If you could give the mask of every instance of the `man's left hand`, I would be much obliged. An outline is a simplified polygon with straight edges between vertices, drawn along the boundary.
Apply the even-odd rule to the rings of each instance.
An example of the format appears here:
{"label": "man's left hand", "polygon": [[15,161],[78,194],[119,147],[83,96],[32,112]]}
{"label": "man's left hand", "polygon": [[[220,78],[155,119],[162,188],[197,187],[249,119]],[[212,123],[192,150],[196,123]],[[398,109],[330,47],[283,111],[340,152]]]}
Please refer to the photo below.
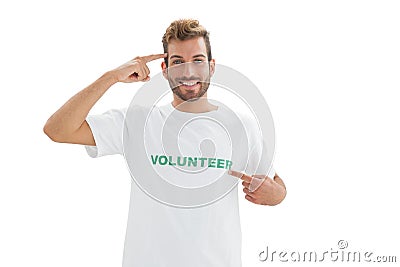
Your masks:
{"label": "man's left hand", "polygon": [[[281,178],[276,174],[275,175],[274,180],[265,175],[254,175],[250,176],[233,170],[229,170],[228,173],[229,174],[236,177],[242,179],[243,191],[246,195],[245,198],[249,201],[256,204],[273,206],[279,204],[285,198],[286,194],[286,189],[284,184]],[[250,185],[254,176],[254,179],[264,179],[260,185],[254,191],[250,191]]]}

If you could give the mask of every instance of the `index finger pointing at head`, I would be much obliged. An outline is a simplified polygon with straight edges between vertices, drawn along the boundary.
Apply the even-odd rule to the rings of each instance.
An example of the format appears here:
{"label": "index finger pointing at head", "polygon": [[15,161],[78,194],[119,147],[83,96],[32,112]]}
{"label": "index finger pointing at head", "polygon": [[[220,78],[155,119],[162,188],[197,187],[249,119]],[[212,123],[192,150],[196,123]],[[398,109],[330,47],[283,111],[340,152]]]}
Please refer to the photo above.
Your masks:
{"label": "index finger pointing at head", "polygon": [[154,54],[146,56],[143,56],[142,59],[147,62],[149,62],[157,59],[164,58],[167,56],[167,53],[162,53],[164,54]]}

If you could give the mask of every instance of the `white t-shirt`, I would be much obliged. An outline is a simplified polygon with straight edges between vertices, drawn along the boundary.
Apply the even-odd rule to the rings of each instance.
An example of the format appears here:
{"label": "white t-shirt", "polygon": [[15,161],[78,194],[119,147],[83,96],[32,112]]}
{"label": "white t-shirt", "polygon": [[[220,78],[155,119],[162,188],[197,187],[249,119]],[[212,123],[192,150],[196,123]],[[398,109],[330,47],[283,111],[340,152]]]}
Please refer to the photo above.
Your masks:
{"label": "white t-shirt", "polygon": [[[238,194],[237,185],[222,198],[211,204],[194,208],[181,208],[163,204],[151,197],[140,189],[136,183],[132,181],[129,211],[123,258],[123,267],[163,267],[185,267],[189,266],[198,267],[220,267],[224,266],[241,267],[241,232],[238,203]],[[259,145],[262,141],[257,138],[257,126],[245,116],[242,118],[248,132],[250,158],[239,162],[229,162],[229,160],[219,160],[228,158],[226,146],[230,144],[225,137],[217,127],[210,127],[199,120],[195,123],[185,124],[186,133],[180,135],[182,149],[188,153],[196,153],[196,148],[191,151],[190,143],[198,144],[206,137],[212,139],[216,145],[214,152],[216,160],[212,161],[210,171],[218,172],[225,171],[229,168],[243,172],[250,171],[258,164],[260,153]],[[123,132],[127,108],[122,109],[113,109],[99,115],[90,115],[86,119],[92,131],[97,146],[85,146],[88,154],[92,157],[98,157],[107,155],[118,154],[124,155]],[[170,104],[154,108],[146,124],[146,132],[154,139],[148,141],[147,151],[152,155],[149,159],[156,169],[162,172],[164,167],[169,167],[158,157],[162,156],[160,149],[159,131],[166,131],[160,127],[171,115],[171,111],[176,116],[186,119],[189,117],[194,118],[200,115],[210,117],[223,114],[226,110],[222,105],[216,110],[203,113],[190,113],[178,111]],[[198,186],[197,181],[192,179],[186,186]],[[274,177],[275,171],[271,168],[268,177]],[[188,163],[188,158],[184,161],[181,157],[180,162],[183,166]],[[200,174],[196,179],[203,179]],[[168,181],[178,183],[180,181]],[[211,176],[207,175],[206,180]],[[188,148],[184,148],[186,143]],[[246,173],[251,175],[255,173]]]}

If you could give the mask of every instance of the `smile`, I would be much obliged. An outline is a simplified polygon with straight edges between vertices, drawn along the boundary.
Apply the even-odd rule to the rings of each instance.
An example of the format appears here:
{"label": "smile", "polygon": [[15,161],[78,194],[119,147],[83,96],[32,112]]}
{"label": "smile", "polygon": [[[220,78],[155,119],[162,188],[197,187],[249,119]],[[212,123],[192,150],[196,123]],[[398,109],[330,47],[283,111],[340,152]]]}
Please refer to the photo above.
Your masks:
{"label": "smile", "polygon": [[198,83],[196,82],[183,82],[182,84],[186,86],[192,86]]}
{"label": "smile", "polygon": [[198,80],[191,80],[189,81],[180,81],[179,83],[182,85],[190,87],[200,83]]}

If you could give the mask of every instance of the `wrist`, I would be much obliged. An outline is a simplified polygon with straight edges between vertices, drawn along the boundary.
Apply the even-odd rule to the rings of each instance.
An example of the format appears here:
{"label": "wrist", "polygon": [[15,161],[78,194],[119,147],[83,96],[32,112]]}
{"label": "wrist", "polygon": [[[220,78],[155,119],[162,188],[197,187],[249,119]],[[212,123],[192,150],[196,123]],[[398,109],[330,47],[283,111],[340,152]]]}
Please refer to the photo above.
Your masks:
{"label": "wrist", "polygon": [[99,78],[103,80],[110,86],[114,85],[115,83],[119,82],[117,75],[112,71],[109,71],[105,73]]}

